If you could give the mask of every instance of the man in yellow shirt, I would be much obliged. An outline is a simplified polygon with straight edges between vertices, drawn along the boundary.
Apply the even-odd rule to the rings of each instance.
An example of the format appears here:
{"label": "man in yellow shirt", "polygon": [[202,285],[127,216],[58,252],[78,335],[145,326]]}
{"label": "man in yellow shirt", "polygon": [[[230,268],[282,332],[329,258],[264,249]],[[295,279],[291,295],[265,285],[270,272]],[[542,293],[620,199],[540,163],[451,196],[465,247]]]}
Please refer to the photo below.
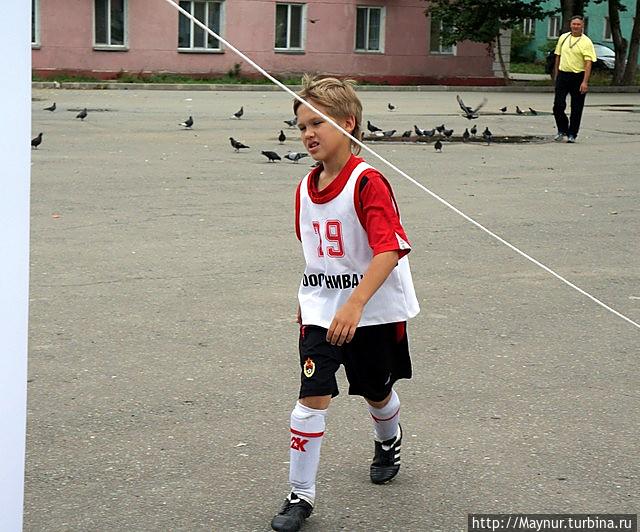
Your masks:
{"label": "man in yellow shirt", "polygon": [[[566,135],[568,143],[574,143],[577,137],[588,86],[588,82],[591,72],[592,64],[597,58],[592,41],[583,33],[584,27],[583,16],[572,16],[570,24],[571,31],[560,36],[555,51],[556,58],[554,71],[555,87],[555,94],[553,110],[558,132],[554,139],[561,142]],[[571,95],[571,109],[570,120],[565,113],[567,93]]]}

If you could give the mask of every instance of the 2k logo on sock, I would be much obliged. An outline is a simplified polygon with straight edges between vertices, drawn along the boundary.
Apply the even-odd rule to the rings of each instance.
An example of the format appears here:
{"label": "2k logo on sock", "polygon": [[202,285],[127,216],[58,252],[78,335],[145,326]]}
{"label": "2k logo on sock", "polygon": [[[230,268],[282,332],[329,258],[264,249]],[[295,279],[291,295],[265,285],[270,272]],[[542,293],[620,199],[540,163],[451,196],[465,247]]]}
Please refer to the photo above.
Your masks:
{"label": "2k logo on sock", "polygon": [[305,447],[304,449],[305,445],[309,442],[309,440],[294,436],[292,436],[291,439],[291,448],[302,452],[306,452]]}

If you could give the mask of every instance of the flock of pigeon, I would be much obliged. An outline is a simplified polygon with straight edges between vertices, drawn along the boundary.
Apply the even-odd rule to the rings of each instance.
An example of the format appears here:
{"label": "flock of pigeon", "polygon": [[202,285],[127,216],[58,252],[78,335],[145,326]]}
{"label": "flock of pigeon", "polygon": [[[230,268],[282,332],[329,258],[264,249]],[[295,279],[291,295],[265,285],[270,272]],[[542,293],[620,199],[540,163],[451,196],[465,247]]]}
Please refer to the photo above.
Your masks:
{"label": "flock of pigeon", "polygon": [[[423,129],[416,125],[413,126],[413,130],[407,130],[399,136],[402,138],[411,138],[414,132],[417,139],[422,138],[426,139],[435,138],[434,147],[437,152],[442,152],[443,146],[443,141],[450,140],[455,130],[446,128],[444,123],[431,129]],[[465,104],[460,95],[455,95],[460,108],[463,112],[462,116],[468,120],[478,119],[480,110],[487,102],[486,98],[478,105],[474,108]],[[396,129],[384,131],[367,120],[367,128],[371,135],[368,140],[379,138],[392,138],[397,133]],[[474,124],[471,128],[466,128],[461,136],[462,142],[467,142],[478,137],[478,126]],[[493,134],[486,126],[480,137],[489,145],[493,139]],[[528,113],[524,111],[516,105],[515,111],[517,115],[538,115],[538,111],[530,107]],[[389,102],[387,106],[389,111],[395,111],[396,106]],[[508,107],[501,107],[499,111],[503,114],[507,113]],[[366,138],[363,131],[363,139]]]}
{"label": "flock of pigeon", "polygon": [[[417,139],[422,137],[426,139],[435,138],[434,147],[437,152],[442,152],[443,142],[452,139],[454,129],[447,129],[444,123],[431,129],[423,129],[414,124],[413,130],[407,130],[401,134],[401,138],[411,138],[414,131]],[[302,152],[289,152],[281,157],[277,152],[270,150],[262,150],[261,154],[265,156],[269,162],[281,161],[283,157],[288,160],[297,163],[309,154]],[[457,102],[463,113],[463,117],[469,120],[478,119],[480,109],[484,107],[487,102],[486,98],[476,107],[467,106],[460,96],[456,95]],[[367,120],[367,128],[373,137],[393,138],[396,133],[396,129],[384,131]],[[478,137],[478,126],[474,124],[471,128],[466,128],[461,137],[463,142],[467,142]],[[251,147],[229,136],[230,144],[236,153]],[[491,144],[493,136],[489,128],[485,127],[481,137],[487,145]],[[32,148],[37,149],[43,141],[43,134],[42,132],[30,141]],[[516,105],[515,111],[517,115],[538,115],[537,111],[530,107],[528,113]],[[194,124],[193,116],[189,116],[180,126],[186,129],[191,129]],[[289,128],[295,128],[297,121],[296,117],[283,121]],[[82,121],[89,115],[86,107],[75,116]],[[240,120],[244,114],[243,105],[231,118]],[[277,140],[283,145],[287,137],[281,128]],[[55,101],[51,106],[43,109],[50,112],[56,112]],[[395,111],[396,106],[388,102],[388,111]],[[499,109],[503,114],[507,112],[506,106]],[[365,135],[363,131],[361,139],[365,140]]]}
{"label": "flock of pigeon", "polygon": [[[264,150],[260,153],[265,156],[269,162],[281,161],[283,157],[297,164],[300,159],[308,156],[308,154],[303,152],[289,152],[281,157],[276,151]],[[229,137],[230,143],[235,152],[239,152],[244,149],[250,149],[250,147],[242,142],[235,139],[233,137]],[[186,129],[191,129],[194,123],[193,117],[189,116],[187,120],[179,124]],[[240,120],[244,114],[244,107],[243,106],[236,112],[231,117]],[[287,138],[283,130],[281,129],[278,136],[278,142],[283,145]],[[290,127],[295,127],[297,122],[296,116],[292,119],[283,121]]]}
{"label": "flock of pigeon", "polygon": [[[43,132],[41,132],[31,140],[31,147],[37,150],[43,139]],[[82,122],[89,115],[86,107],[77,114],[75,118],[77,119],[79,118]],[[55,112],[57,108],[55,101],[51,106],[44,108],[43,110],[51,112]]]}

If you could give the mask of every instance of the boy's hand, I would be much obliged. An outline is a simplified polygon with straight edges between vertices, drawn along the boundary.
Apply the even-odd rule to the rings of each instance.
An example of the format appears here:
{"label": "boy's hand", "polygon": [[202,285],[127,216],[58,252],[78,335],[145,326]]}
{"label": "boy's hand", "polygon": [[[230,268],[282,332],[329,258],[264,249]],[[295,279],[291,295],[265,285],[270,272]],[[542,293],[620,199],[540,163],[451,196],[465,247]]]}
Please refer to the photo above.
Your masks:
{"label": "boy's hand", "polygon": [[354,336],[363,311],[363,306],[351,301],[347,301],[343,306],[338,309],[332,321],[327,333],[327,340],[330,344],[340,346],[351,341]]}

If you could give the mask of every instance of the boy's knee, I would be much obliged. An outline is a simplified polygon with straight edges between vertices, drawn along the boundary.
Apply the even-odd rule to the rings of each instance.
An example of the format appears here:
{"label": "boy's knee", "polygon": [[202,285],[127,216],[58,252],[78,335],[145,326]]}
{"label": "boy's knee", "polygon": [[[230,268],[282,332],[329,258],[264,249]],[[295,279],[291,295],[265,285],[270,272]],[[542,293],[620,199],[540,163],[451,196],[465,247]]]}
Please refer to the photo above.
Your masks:
{"label": "boy's knee", "polygon": [[302,398],[298,400],[301,404],[308,408],[319,410],[326,410],[329,406],[331,399],[331,395],[325,395],[323,396],[310,396]]}

